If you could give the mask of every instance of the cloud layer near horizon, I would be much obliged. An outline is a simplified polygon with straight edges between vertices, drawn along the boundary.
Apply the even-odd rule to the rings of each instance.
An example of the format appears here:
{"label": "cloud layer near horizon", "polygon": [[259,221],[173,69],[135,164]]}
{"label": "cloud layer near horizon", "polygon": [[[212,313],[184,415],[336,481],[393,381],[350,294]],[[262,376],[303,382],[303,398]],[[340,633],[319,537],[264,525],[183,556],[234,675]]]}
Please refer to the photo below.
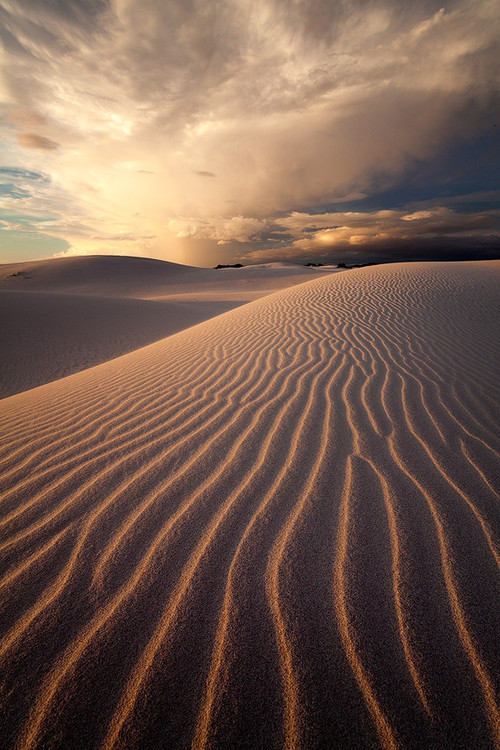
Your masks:
{"label": "cloud layer near horizon", "polygon": [[[2,64],[3,163],[19,173],[4,181],[4,230],[48,235],[66,241],[69,252],[112,252],[142,254],[207,265],[228,257],[301,257],[306,253],[346,247],[378,248],[408,241],[430,247],[432,237],[450,243],[472,239],[492,246],[498,237],[498,215],[482,208],[463,215],[446,201],[453,192],[447,184],[431,218],[404,219],[416,209],[385,206],[391,212],[340,210],[398,185],[419,166],[440,158],[445,150],[481,139],[492,130],[498,85],[497,0],[412,3],[310,0],[168,0],[116,0],[112,3],[105,0],[17,0],[15,5],[0,0],[4,48]],[[308,215],[306,231],[296,218]]]}

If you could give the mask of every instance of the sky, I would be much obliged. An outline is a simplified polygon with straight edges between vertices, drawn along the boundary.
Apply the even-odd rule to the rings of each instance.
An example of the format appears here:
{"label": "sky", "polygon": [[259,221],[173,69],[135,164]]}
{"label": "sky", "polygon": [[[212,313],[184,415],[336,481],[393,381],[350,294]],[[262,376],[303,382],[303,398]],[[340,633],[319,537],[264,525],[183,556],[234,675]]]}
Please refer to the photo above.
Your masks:
{"label": "sky", "polygon": [[500,0],[372,0],[0,0],[0,261],[9,262],[76,254],[139,255],[199,266],[238,262],[259,263],[280,260],[323,263],[500,257],[499,114]]}

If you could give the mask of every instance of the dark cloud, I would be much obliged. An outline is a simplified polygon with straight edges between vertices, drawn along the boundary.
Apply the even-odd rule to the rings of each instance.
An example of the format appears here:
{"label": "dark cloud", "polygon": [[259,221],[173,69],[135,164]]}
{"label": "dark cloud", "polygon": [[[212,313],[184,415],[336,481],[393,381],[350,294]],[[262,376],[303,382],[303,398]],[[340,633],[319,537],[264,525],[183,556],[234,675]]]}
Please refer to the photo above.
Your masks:
{"label": "dark cloud", "polygon": [[320,262],[326,265],[342,262],[349,264],[378,263],[416,261],[448,261],[471,260],[488,260],[500,258],[500,247],[498,237],[461,239],[448,237],[440,240],[433,238],[422,237],[414,239],[393,239],[378,243],[374,242],[357,249],[346,243],[339,243],[333,247],[307,251],[297,249],[293,252],[284,252],[279,248],[269,247],[246,254],[235,252],[231,256],[244,263],[256,263],[285,260],[301,264],[308,262]]}
{"label": "dark cloud", "polygon": [[216,176],[214,172],[202,170],[197,170],[193,172],[199,176],[206,177],[214,177]]}
{"label": "dark cloud", "polygon": [[275,229],[282,227],[280,248],[265,245],[255,252],[240,253],[246,261],[260,262],[269,253],[276,257],[299,261],[315,259],[324,263],[347,259],[351,262],[384,261],[392,259],[407,260],[426,259],[479,258],[500,257],[500,210],[464,214],[445,207],[434,207],[417,211],[385,210],[370,212],[347,212],[312,214],[295,212],[287,216],[275,219],[270,227],[275,238],[281,236]]}
{"label": "dark cloud", "polygon": [[43,50],[64,51],[68,52],[77,49],[77,40],[83,40],[96,33],[101,33],[103,26],[103,18],[110,13],[111,3],[106,0],[16,0],[15,4],[0,3],[0,25],[6,38],[11,40],[13,49],[37,57]]}
{"label": "dark cloud", "polygon": [[110,4],[109,0],[16,0],[16,8],[20,13],[29,14],[33,19],[46,18],[56,18],[69,24],[74,25],[80,25],[84,23],[89,26],[96,25],[99,15],[110,8]]}

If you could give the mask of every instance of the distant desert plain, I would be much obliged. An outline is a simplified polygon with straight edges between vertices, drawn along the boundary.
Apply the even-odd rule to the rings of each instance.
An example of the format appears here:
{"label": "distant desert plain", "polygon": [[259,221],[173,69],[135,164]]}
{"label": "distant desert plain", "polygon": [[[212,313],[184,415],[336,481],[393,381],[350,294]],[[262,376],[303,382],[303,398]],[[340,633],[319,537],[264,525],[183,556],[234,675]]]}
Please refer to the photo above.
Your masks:
{"label": "distant desert plain", "polygon": [[500,261],[398,263],[342,270],[275,263],[240,268],[200,269],[141,258],[90,256],[0,265],[0,614],[0,747],[7,750],[282,749],[478,750],[500,748],[500,558],[499,364]]}

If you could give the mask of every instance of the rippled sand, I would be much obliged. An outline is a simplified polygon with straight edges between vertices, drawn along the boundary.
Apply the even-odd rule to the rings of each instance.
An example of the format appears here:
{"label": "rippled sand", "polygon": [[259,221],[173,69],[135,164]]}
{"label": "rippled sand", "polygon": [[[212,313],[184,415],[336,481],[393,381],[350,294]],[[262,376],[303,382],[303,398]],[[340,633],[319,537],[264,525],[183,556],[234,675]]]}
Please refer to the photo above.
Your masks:
{"label": "rippled sand", "polygon": [[157,341],[257,298],[325,274],[340,271],[330,268],[307,268],[288,263],[276,263],[218,270],[184,266],[170,262],[127,256],[76,256],[11,264],[0,264],[0,398],[4,398],[81,371]]}
{"label": "rippled sand", "polygon": [[283,290],[107,363],[1,401],[1,645],[0,744],[6,748],[340,748],[500,748],[499,675],[499,373],[498,313],[500,262],[400,264],[347,271]]}

